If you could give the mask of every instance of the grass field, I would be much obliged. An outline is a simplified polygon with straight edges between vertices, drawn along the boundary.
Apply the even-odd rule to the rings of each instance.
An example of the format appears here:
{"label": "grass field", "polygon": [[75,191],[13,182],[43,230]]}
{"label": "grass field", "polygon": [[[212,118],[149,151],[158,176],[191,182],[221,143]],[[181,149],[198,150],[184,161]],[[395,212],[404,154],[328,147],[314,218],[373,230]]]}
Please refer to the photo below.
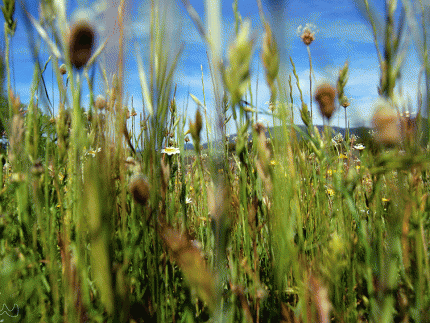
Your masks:
{"label": "grass field", "polygon": [[[174,74],[179,55],[164,42],[163,7],[152,0],[150,55],[147,63],[137,54],[144,107],[142,115],[128,110],[122,93],[123,65],[118,65],[115,75],[105,75],[105,93],[94,93],[88,71],[105,47],[94,48],[94,30],[89,22],[78,22],[68,28],[65,1],[44,1],[41,6],[42,13],[54,12],[59,24],[28,18],[52,53],[50,62],[54,67],[60,98],[56,116],[43,114],[34,96],[43,71],[35,64],[31,101],[25,107],[11,88],[10,45],[16,21],[13,8],[15,0],[3,0],[3,12],[5,20],[4,89],[1,113],[9,144],[2,152],[3,167],[0,174],[0,322],[15,322],[430,322],[430,272],[429,255],[430,203],[430,156],[426,120],[421,113],[412,117],[398,99],[396,83],[404,53],[399,41],[403,34],[394,17],[395,6],[405,8],[405,24],[413,24],[426,41],[426,22],[417,18],[411,8],[420,8],[420,1],[387,1],[384,44],[376,44],[381,65],[380,101],[373,118],[373,127],[358,137],[347,132],[345,136],[334,133],[329,125],[333,110],[349,107],[344,92],[348,77],[348,65],[341,66],[337,83],[312,88],[314,106],[308,107],[301,95],[300,112],[305,128],[292,125],[292,89],[301,91],[294,60],[280,60],[274,35],[276,27],[264,21],[265,33],[260,56],[271,95],[273,119],[278,126],[275,134],[256,121],[256,111],[242,100],[250,91],[250,62],[256,45],[251,38],[249,24],[237,14],[237,35],[221,65],[220,16],[216,9],[208,22],[209,34],[186,0],[183,6],[207,45],[213,81],[214,101],[217,118],[212,125],[205,123],[206,104],[193,97],[200,110],[189,121],[176,108]],[[300,34],[312,64],[312,30],[304,27]],[[430,63],[424,41],[422,63],[427,91],[430,83]],[[90,87],[90,108],[86,111],[81,107],[81,88]],[[325,127],[314,127],[311,115],[319,110],[325,118]],[[234,141],[227,142],[226,123],[233,123],[238,130]],[[428,91],[417,104],[421,112],[430,110]],[[364,0],[362,4],[374,31],[373,13]],[[123,20],[124,0],[119,3],[119,29]],[[206,137],[216,138],[218,142],[202,146]],[[194,151],[185,151],[184,143],[193,142]],[[124,46],[122,37],[119,43],[120,63]],[[289,70],[289,82],[279,74]],[[127,126],[127,119],[134,120],[133,130]],[[206,1],[215,9],[220,1]]]}

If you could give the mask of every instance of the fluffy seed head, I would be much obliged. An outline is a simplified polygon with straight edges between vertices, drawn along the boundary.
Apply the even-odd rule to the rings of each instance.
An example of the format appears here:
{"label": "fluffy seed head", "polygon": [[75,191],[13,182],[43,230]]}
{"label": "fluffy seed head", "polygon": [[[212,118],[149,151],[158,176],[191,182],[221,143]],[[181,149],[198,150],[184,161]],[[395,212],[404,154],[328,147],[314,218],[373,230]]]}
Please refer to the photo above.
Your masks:
{"label": "fluffy seed head", "polygon": [[373,124],[375,128],[375,137],[376,141],[386,145],[394,145],[400,141],[400,134],[399,119],[397,113],[394,109],[390,108],[385,105],[381,105],[377,110],[374,115],[372,119]]}
{"label": "fluffy seed head", "polygon": [[305,45],[309,45],[313,42],[315,38],[314,39],[314,34],[312,33],[308,30],[306,30],[301,36],[302,40]]}
{"label": "fluffy seed head", "polygon": [[146,204],[149,198],[150,194],[150,190],[149,185],[147,181],[143,175],[135,175],[131,180],[129,186],[129,190],[133,197],[135,201],[136,202],[142,205]]}
{"label": "fluffy seed head", "polygon": [[334,87],[327,83],[324,83],[317,88],[315,95],[315,99],[319,105],[320,110],[323,116],[327,118],[328,119],[330,119],[334,111],[335,107],[334,103],[336,91]]}
{"label": "fluffy seed head", "polygon": [[102,110],[106,108],[106,100],[102,95],[98,95],[95,102],[95,106],[98,110]]}
{"label": "fluffy seed head", "polygon": [[71,28],[69,40],[69,52],[70,58],[72,65],[78,69],[82,68],[88,61],[90,59],[94,42],[95,35],[93,27],[86,21],[82,20],[75,23]]}
{"label": "fluffy seed head", "polygon": [[301,39],[303,43],[307,46],[309,46],[315,39],[316,27],[312,24],[307,23],[304,28],[302,25],[299,26],[297,30],[298,35]]}

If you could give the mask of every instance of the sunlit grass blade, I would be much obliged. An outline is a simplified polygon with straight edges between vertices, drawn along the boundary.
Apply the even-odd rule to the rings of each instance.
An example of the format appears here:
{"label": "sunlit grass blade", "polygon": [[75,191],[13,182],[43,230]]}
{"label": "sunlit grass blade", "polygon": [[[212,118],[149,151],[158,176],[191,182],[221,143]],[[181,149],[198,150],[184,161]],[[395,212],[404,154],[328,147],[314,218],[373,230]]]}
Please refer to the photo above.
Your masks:
{"label": "sunlit grass blade", "polygon": [[151,97],[146,79],[146,75],[143,66],[142,60],[140,56],[139,51],[136,43],[136,57],[138,65],[139,76],[143,98],[144,98],[145,107],[147,108],[150,115],[152,117],[154,113],[153,108]]}

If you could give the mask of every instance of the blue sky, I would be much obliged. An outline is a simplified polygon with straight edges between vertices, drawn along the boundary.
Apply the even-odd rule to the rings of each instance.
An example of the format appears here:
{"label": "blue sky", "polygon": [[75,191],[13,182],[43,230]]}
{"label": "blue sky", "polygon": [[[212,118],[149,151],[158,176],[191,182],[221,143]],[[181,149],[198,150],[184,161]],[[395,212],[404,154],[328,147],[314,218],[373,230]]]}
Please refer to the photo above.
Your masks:
{"label": "blue sky", "polygon": [[[379,67],[371,30],[367,22],[355,5],[355,1],[335,0],[290,0],[285,8],[286,20],[283,33],[284,39],[277,45],[283,48],[284,57],[280,58],[289,66],[288,54],[292,57],[296,66],[305,100],[309,103],[309,63],[306,47],[296,35],[297,26],[311,23],[317,26],[316,40],[310,45],[315,73],[314,86],[325,80],[335,82],[340,68],[349,61],[349,79],[345,91],[351,102],[348,112],[348,118],[351,125],[363,124],[370,125],[370,121],[377,97],[377,86],[379,82]],[[173,1],[170,10],[170,27],[174,38],[165,42],[176,49],[182,44],[184,48],[176,74],[175,81],[178,85],[177,96],[178,107],[190,117],[194,116],[196,105],[188,96],[188,91],[203,102],[202,83],[202,69],[205,88],[207,109],[213,123],[214,109],[211,82],[205,45],[181,3]],[[137,43],[143,54],[144,63],[146,67],[149,27],[149,7],[142,2],[135,0],[128,7],[126,64],[124,89],[129,98],[127,105],[131,107],[131,99],[133,95],[133,105],[138,113],[142,111],[142,99],[134,48]],[[256,1],[238,0],[239,11],[243,19],[249,19],[256,38],[251,74],[253,97],[254,102],[259,111],[267,111],[270,93],[265,83],[264,73],[260,59],[260,49],[263,30]],[[22,20],[22,12],[17,2],[18,27],[13,40],[13,61],[14,75],[13,84],[23,103],[28,103],[34,64],[29,46],[28,35]],[[99,31],[98,42],[103,41],[108,29],[114,28],[113,19],[107,18],[116,11],[112,4],[119,3],[118,0],[70,1],[67,9],[70,20],[80,17],[86,17],[95,23]],[[416,107],[419,60],[415,50],[411,47],[406,60],[403,72],[402,85],[403,98],[409,102],[412,108]],[[224,54],[234,37],[234,16],[232,8],[232,1],[222,1],[223,32]],[[57,111],[58,96],[52,75],[50,64],[44,74],[49,94]],[[189,0],[204,22],[205,20],[204,0]],[[340,108],[332,117],[331,125],[344,125],[344,109]],[[28,10],[34,17],[38,17],[38,2],[26,0]],[[294,86],[295,122],[300,123],[298,107],[299,102],[298,91]],[[43,65],[49,54],[42,41],[40,60]],[[322,125],[322,119],[314,102],[314,122]],[[83,106],[88,106],[88,91],[84,85],[82,102]],[[384,1],[376,1],[376,8],[382,17]],[[115,54],[116,43],[112,41],[107,50],[110,54]],[[96,85],[96,95],[105,93],[100,81]],[[260,114],[261,121],[271,123],[271,117]],[[267,1],[263,1],[265,14],[270,18],[267,8]],[[1,15],[0,22],[4,22]],[[292,71],[288,68],[287,73]]]}

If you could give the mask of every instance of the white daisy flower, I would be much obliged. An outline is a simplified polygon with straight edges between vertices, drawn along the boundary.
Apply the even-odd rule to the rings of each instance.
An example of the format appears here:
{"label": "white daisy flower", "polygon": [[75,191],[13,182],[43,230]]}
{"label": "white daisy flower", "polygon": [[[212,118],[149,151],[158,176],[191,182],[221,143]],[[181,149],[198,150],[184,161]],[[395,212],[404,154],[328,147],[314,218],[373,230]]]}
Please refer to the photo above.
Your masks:
{"label": "white daisy flower", "polygon": [[360,151],[366,148],[365,147],[363,144],[360,143],[353,146],[353,148],[357,150],[361,150]]}
{"label": "white daisy flower", "polygon": [[161,153],[166,154],[170,156],[170,155],[179,154],[180,152],[179,148],[173,147],[166,147],[161,150]]}

